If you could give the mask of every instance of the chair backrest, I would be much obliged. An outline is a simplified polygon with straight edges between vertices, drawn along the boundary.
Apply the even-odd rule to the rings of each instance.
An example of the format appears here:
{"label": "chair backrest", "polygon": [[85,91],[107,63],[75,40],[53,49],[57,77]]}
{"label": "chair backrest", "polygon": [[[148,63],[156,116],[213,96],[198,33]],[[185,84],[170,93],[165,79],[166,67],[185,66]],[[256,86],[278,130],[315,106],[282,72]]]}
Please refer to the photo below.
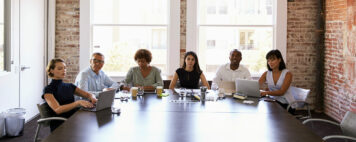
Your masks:
{"label": "chair backrest", "polygon": [[344,134],[345,135],[353,137],[356,137],[356,113],[354,112],[348,111],[345,115],[343,119],[340,124],[340,126]]}
{"label": "chair backrest", "polygon": [[[53,112],[52,110],[47,103],[39,103],[41,104],[37,104],[38,109],[40,113],[41,118],[46,118],[51,117],[53,116]],[[43,123],[43,125],[48,126],[49,126],[49,121],[47,121]]]}
{"label": "chair backrest", "polygon": [[[292,86],[290,86],[289,90],[293,97],[295,101],[306,101],[306,100],[308,96],[310,91],[309,89],[305,89]],[[304,107],[304,103],[298,103],[293,106],[291,107],[295,108],[297,107],[299,108]]]}

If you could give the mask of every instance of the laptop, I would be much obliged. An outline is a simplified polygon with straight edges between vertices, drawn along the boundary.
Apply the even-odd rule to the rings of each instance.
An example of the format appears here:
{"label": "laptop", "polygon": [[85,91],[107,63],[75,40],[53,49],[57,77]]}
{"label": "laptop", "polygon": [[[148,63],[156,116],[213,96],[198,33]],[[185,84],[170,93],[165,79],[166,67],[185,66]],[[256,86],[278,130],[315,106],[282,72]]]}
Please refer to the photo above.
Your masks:
{"label": "laptop", "polygon": [[247,96],[250,97],[261,97],[260,94],[260,89],[258,81],[254,80],[248,80],[238,79],[235,81],[236,87],[236,91],[238,94],[242,94]]}
{"label": "laptop", "polygon": [[219,88],[223,88],[224,89],[224,93],[227,94],[231,94],[236,93],[235,82],[233,81],[221,81],[223,82],[219,83]]}
{"label": "laptop", "polygon": [[95,107],[93,108],[82,108],[83,110],[90,111],[99,111],[104,109],[109,108],[111,107],[115,96],[116,89],[107,91],[103,92],[100,92],[98,96],[98,100]]}

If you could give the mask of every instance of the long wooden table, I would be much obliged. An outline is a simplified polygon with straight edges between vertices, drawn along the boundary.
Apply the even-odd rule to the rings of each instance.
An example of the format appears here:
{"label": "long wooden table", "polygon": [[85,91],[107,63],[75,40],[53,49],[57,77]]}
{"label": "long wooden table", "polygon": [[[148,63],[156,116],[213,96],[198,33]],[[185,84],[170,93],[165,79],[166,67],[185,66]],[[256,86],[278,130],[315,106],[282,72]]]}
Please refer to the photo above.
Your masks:
{"label": "long wooden table", "polygon": [[127,101],[115,100],[115,107],[121,107],[121,114],[112,114],[110,109],[97,112],[78,111],[44,140],[46,142],[109,142],[113,141],[158,142],[196,142],[205,141],[234,142],[238,141],[257,142],[318,142],[323,140],[303,125],[285,110],[276,103],[261,101],[253,98],[254,104],[245,104],[240,100],[229,98],[212,102],[192,102],[189,97],[185,98],[188,101],[174,101],[176,100],[184,100],[170,90],[167,90],[171,95],[167,97],[158,97],[154,94],[145,94],[145,96]]}

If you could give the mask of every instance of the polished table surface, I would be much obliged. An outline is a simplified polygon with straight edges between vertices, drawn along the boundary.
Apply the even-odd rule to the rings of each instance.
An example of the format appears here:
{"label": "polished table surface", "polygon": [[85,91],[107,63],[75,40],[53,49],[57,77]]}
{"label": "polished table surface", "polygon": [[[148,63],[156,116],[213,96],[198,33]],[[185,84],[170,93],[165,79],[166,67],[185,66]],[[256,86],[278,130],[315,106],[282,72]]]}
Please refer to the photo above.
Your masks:
{"label": "polished table surface", "polygon": [[190,97],[182,98],[166,89],[171,95],[167,97],[158,97],[154,94],[149,94],[125,101],[116,98],[114,106],[121,108],[121,114],[112,114],[110,109],[103,110],[98,112],[89,112],[80,110],[71,117],[44,140],[50,142],[64,141],[67,142],[93,142],[100,141],[105,142],[112,141],[163,142],[183,142],[218,141],[227,142],[231,141],[266,142],[317,142],[323,140],[315,134],[276,103],[272,102],[259,101],[258,99],[249,99],[255,102],[252,104],[246,104],[241,101],[230,98],[216,101],[198,102],[190,101]]}

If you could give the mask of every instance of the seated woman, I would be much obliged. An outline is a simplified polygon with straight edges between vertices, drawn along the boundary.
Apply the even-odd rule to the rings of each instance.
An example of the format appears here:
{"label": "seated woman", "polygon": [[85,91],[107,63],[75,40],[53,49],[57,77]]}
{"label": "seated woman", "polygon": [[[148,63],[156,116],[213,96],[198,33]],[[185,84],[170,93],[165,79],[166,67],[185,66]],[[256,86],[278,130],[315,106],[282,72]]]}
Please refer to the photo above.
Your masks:
{"label": "seated woman", "polygon": [[144,90],[149,91],[153,91],[158,86],[163,86],[163,83],[162,78],[160,73],[160,69],[150,65],[150,63],[152,59],[152,55],[150,51],[145,49],[139,49],[135,54],[134,58],[138,65],[138,66],[130,68],[128,72],[124,81],[125,85],[127,85],[123,88],[126,90],[130,90],[130,86],[143,87]]}
{"label": "seated woman", "polygon": [[182,68],[178,68],[175,73],[171,82],[169,86],[169,89],[174,89],[175,86],[178,79],[179,79],[180,85],[181,87],[189,89],[198,89],[199,87],[199,80],[201,80],[203,86],[206,86],[209,90],[210,88],[210,87],[201,69],[200,68],[197,56],[194,52],[190,51],[186,53],[184,57],[184,62]]}
{"label": "seated woman", "polygon": [[268,71],[264,72],[262,76],[261,76],[259,80],[260,86],[262,86],[266,82],[268,87],[265,91],[261,91],[261,96],[265,96],[268,95],[275,99],[279,104],[285,108],[288,106],[288,102],[284,96],[288,89],[292,81],[292,73],[287,70],[286,67],[285,63],[279,50],[271,50],[271,51],[267,53],[266,57],[267,61],[267,65]]}
{"label": "seated woman", "polygon": [[[66,74],[66,65],[62,59],[52,59],[49,63],[46,69],[48,76],[52,79],[51,83],[44,88],[44,92],[42,97],[53,111],[53,115],[55,116],[69,118],[80,106],[88,108],[92,108],[96,102],[96,98],[94,98],[92,94],[86,92],[78,88],[71,83],[65,83],[62,81]],[[51,132],[64,122],[60,121],[51,121],[50,124]],[[82,100],[74,101],[74,93],[82,97],[88,98],[92,102]]]}

